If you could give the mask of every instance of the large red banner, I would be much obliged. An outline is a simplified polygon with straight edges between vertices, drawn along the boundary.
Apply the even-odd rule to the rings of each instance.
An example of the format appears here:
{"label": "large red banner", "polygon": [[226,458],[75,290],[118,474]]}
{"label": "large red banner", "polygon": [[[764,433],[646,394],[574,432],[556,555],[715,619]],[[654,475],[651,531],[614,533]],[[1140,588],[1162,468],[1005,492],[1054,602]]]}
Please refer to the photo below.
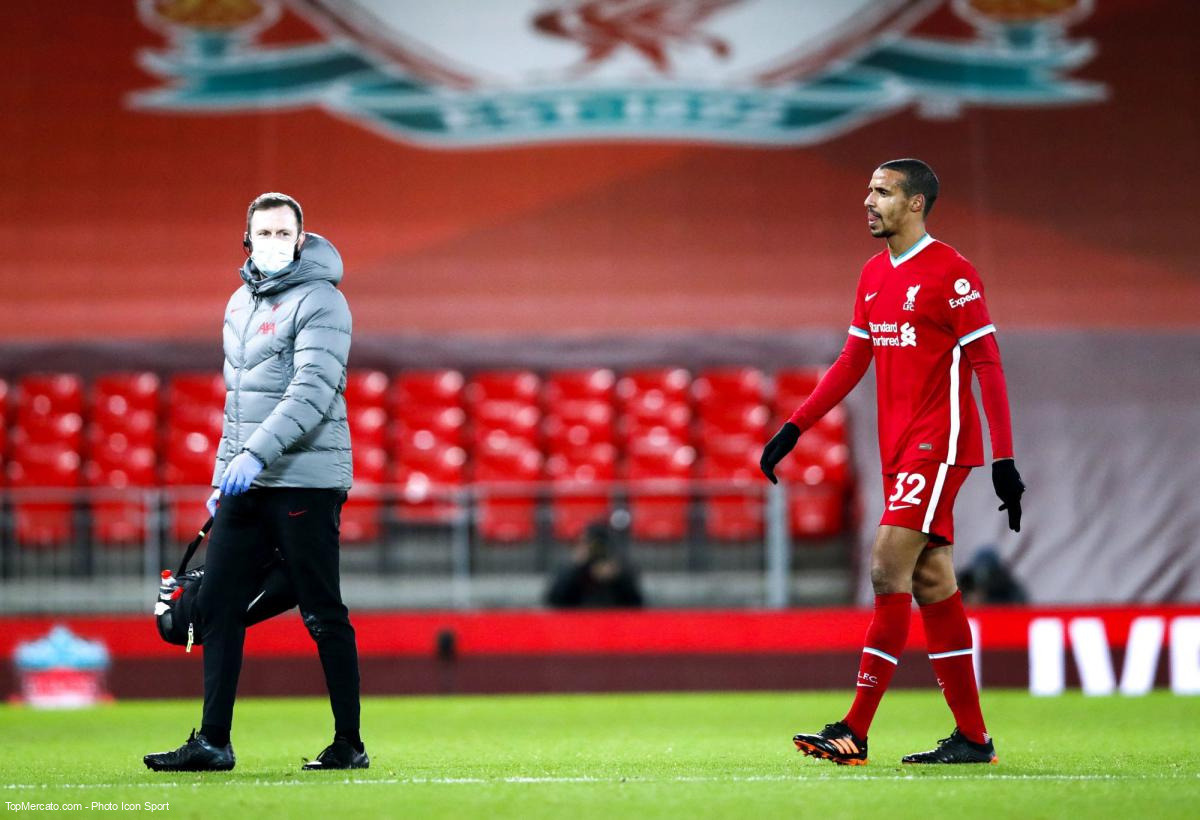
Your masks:
{"label": "large red banner", "polygon": [[[845,326],[857,271],[879,246],[868,237],[861,202],[873,166],[895,156],[921,155],[941,173],[944,188],[929,228],[975,261],[988,284],[992,314],[1001,326],[1195,327],[1200,288],[1192,261],[1190,196],[1198,113],[1186,103],[1200,70],[1191,37],[1200,25],[1200,5],[1180,0],[1039,3],[905,2],[832,4],[811,29],[771,24],[771,3],[739,0],[684,19],[662,13],[632,19],[623,0],[482,3],[496,20],[475,39],[453,39],[438,15],[458,4],[420,4],[403,20],[379,2],[142,3],[24,4],[7,12],[0,40],[9,70],[0,86],[3,339],[215,338],[222,307],[237,280],[244,208],[261,190],[286,190],[305,203],[309,227],[334,239],[348,263],[344,286],[360,333],[613,332],[666,329],[777,330]],[[784,42],[775,34],[803,30],[810,39]]]}
{"label": "large red banner", "polygon": [[[369,665],[475,663],[516,670],[525,665],[554,670],[607,663],[614,669],[692,664],[704,669],[717,689],[731,679],[742,686],[787,687],[788,679],[757,678],[751,671],[824,666],[820,675],[808,670],[802,680],[830,686],[851,672],[871,615],[864,608],[772,611],[454,612],[363,612],[354,616],[360,654]],[[1090,694],[1142,694],[1159,684],[1181,694],[1200,694],[1200,606],[1167,607],[983,608],[970,612],[979,672],[985,684],[1027,687],[1036,694],[1053,695],[1078,686]],[[65,624],[79,637],[104,642],[118,667],[132,663],[140,669],[176,664],[188,657],[182,648],[162,643],[149,616],[0,618],[0,657],[11,658],[17,645],[43,638],[55,624]],[[314,655],[314,647],[298,618],[284,616],[254,627],[248,632],[247,656],[278,665]],[[922,668],[923,632],[914,627],[902,664],[907,673]],[[632,678],[644,687],[657,688],[653,675]],[[744,667],[741,677],[728,677],[728,668]],[[706,688],[704,679],[690,681],[687,688]],[[910,685],[921,676],[906,675],[900,685]],[[553,688],[555,677],[550,673],[546,685]]]}

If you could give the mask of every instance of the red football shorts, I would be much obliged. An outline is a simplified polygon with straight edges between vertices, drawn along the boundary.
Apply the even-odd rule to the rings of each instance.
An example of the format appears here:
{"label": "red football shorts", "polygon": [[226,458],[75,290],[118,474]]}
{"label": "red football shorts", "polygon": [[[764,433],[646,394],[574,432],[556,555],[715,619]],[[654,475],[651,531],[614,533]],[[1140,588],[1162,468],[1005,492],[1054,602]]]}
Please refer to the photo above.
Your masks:
{"label": "red football shorts", "polygon": [[922,461],[906,464],[896,473],[883,475],[885,506],[880,524],[902,527],[926,533],[930,538],[930,548],[954,543],[953,506],[960,488],[970,472],[971,467],[953,466],[934,461]]}

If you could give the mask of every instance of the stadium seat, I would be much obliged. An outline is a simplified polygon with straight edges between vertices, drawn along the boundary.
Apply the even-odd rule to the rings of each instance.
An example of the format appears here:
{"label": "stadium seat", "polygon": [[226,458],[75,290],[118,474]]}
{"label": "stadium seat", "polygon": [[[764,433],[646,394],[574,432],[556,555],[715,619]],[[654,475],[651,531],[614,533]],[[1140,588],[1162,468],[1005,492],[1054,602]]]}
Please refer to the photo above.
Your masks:
{"label": "stadium seat", "polygon": [[636,539],[654,541],[670,541],[684,539],[688,529],[688,489],[696,454],[691,446],[675,441],[658,448],[629,452],[625,476],[630,481],[629,502],[631,517],[631,536]]}
{"label": "stadium seat", "polygon": [[[127,546],[141,544],[145,539],[147,509],[139,489],[158,485],[158,459],[157,452],[161,386],[158,376],[151,372],[120,372],[104,374],[96,378],[88,392],[88,456],[84,468],[84,477],[87,484],[103,494],[91,503],[92,533],[97,542]],[[112,497],[127,492],[131,497],[127,499]]]}
{"label": "stadium seat", "polygon": [[395,377],[389,409],[394,424],[393,437],[397,443],[408,440],[422,431],[427,431],[435,438],[448,444],[461,446],[465,444],[466,414],[463,408],[463,375],[455,370],[405,371]]}
{"label": "stadium seat", "polygon": [[465,444],[466,412],[459,406],[407,406],[403,414],[394,417],[393,441],[398,442],[410,440],[424,431],[433,438],[446,444],[461,445]]}
{"label": "stadium seat", "polygon": [[480,535],[487,541],[508,543],[532,540],[536,533],[537,486],[542,476],[543,458],[540,451],[520,439],[508,439],[498,446],[488,442],[476,450],[474,466],[475,479],[480,496],[478,507],[478,522]]}
{"label": "stadium seat", "polygon": [[92,531],[96,541],[107,544],[129,546],[140,544],[145,540],[147,509],[144,497],[144,490],[158,485],[158,458],[152,443],[142,443],[122,432],[109,432],[105,437],[93,434],[84,471],[84,478],[88,486],[94,488],[101,495],[92,499],[91,508]]}
{"label": "stadium seat", "polygon": [[15,424],[25,441],[36,443],[53,441],[61,443],[78,452],[82,446],[83,428],[83,393],[82,382],[78,375],[62,373],[28,374],[17,381]]}
{"label": "stadium seat", "polygon": [[158,376],[151,372],[130,372],[126,373],[111,373],[100,376],[93,383],[88,395],[89,429],[104,434],[116,432],[124,433],[139,444],[153,445],[156,439],[160,408],[161,385]]}
{"label": "stadium seat", "polygon": [[9,418],[8,403],[8,384],[4,379],[0,379],[0,475],[2,475],[7,456]]}
{"label": "stadium seat", "polygon": [[620,402],[627,402],[636,396],[651,393],[659,393],[664,401],[688,402],[692,379],[690,372],[681,368],[661,368],[632,371],[626,374],[617,382],[617,397]]}
{"label": "stadium seat", "polygon": [[580,402],[597,402],[612,403],[615,393],[616,377],[612,370],[602,368],[584,369],[586,370],[558,371],[549,374],[545,380],[544,393],[547,406],[551,408],[567,403]]}
{"label": "stadium seat", "polygon": [[389,382],[386,374],[376,370],[350,370],[347,374],[347,381],[344,396],[347,407],[348,424],[354,449],[359,447],[380,448],[386,444],[388,422],[387,405]]}
{"label": "stadium seat", "polygon": [[205,521],[206,515],[203,504],[210,493],[221,431],[169,428],[166,446],[164,480],[168,487],[179,488],[170,493],[171,535],[176,540],[189,540]]}
{"label": "stadium seat", "polygon": [[167,413],[169,421],[186,423],[198,418],[206,425],[211,425],[211,411],[214,407],[223,414],[226,392],[223,376],[219,373],[207,372],[186,372],[173,374],[168,381],[167,390]]}
{"label": "stadium seat", "polygon": [[689,438],[692,415],[690,395],[691,376],[685,369],[669,369],[638,371],[626,375],[618,382],[617,391],[620,416],[619,426],[622,436],[628,443],[655,428],[664,427],[674,436],[685,440]]}
{"label": "stadium seat", "polygon": [[[12,503],[16,541],[23,546],[39,547],[63,545],[70,541],[73,535],[73,502],[63,491],[80,486],[81,460],[78,452],[66,443],[53,441],[35,442],[20,437],[6,466],[7,485],[14,491]],[[29,492],[36,489],[44,492],[38,493]]]}
{"label": "stadium seat", "polygon": [[474,442],[478,446],[495,433],[501,433],[508,437],[520,439],[536,446],[540,439],[542,412],[536,404],[529,404],[522,401],[500,399],[496,400],[486,399],[474,405],[471,410],[472,429]]}
{"label": "stadium seat", "polygon": [[403,371],[394,376],[391,402],[393,411],[403,414],[405,406],[460,406],[463,400],[462,395],[465,382],[463,375],[459,371],[451,369],[434,369],[432,370],[413,370]]}
{"label": "stadium seat", "polygon": [[381,519],[384,506],[381,491],[387,482],[388,454],[382,446],[356,445],[353,448],[354,483],[347,500],[342,507],[340,532],[343,543],[352,544],[377,541],[382,531]]}
{"label": "stadium seat", "polygon": [[764,512],[762,476],[758,466],[758,451],[743,450],[733,452],[707,454],[700,465],[699,474],[705,483],[704,504],[705,531],[713,540],[741,542],[760,539],[763,534]]}
{"label": "stadium seat", "polygon": [[551,406],[543,419],[543,431],[549,455],[587,449],[596,444],[611,444],[615,442],[614,409],[611,403],[601,400],[580,399],[563,401]]}
{"label": "stadium seat", "polygon": [[844,490],[851,482],[851,476],[848,445],[827,435],[823,430],[816,426],[801,437],[792,453],[777,465],[776,474],[790,483],[812,486],[827,483]]}
{"label": "stadium seat", "polygon": [[762,404],[765,400],[767,380],[763,372],[755,368],[747,367],[706,370],[700,373],[693,383],[693,393],[699,406]]}
{"label": "stadium seat", "polygon": [[814,390],[826,368],[822,367],[808,367],[780,370],[775,372],[775,396],[774,403],[777,410],[785,416],[790,415]]}
{"label": "stadium seat", "polygon": [[546,472],[551,484],[551,524],[553,536],[558,540],[573,541],[579,537],[587,525],[598,520],[607,520],[611,511],[611,504],[609,484],[616,478],[616,449],[611,444],[600,443],[593,446],[550,455],[546,462]]}
{"label": "stadium seat", "polygon": [[831,537],[841,532],[845,526],[845,496],[840,487],[832,484],[820,484],[813,486],[801,486],[789,488],[788,516],[792,535],[800,537]]}
{"label": "stadium seat", "polygon": [[466,483],[466,452],[460,447],[437,440],[428,434],[409,445],[402,445],[393,452],[395,481],[399,496],[394,509],[397,519],[403,523],[440,525],[451,523],[462,508],[455,495]]}
{"label": "stadium seat", "polygon": [[[774,412],[774,429],[783,424],[812,392],[827,368],[821,367],[806,368],[780,371],[775,374],[776,391],[772,405]],[[828,436],[838,440],[846,440],[846,412],[843,405],[835,407],[813,426]]]}
{"label": "stadium seat", "polygon": [[526,370],[505,370],[503,371],[479,371],[474,374],[465,389],[465,397],[470,405],[476,406],[486,401],[509,401],[523,404],[538,405],[541,388],[541,380],[536,373]]}

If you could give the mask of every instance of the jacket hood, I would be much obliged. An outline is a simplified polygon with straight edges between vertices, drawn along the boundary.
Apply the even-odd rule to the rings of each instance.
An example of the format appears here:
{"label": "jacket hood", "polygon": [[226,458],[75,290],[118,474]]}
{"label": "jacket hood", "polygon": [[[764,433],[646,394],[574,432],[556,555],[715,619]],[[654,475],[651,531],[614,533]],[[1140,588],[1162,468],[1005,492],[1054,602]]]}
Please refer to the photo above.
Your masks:
{"label": "jacket hood", "polygon": [[262,278],[248,257],[240,271],[241,277],[253,295],[262,295],[279,292],[300,284],[323,280],[338,286],[343,276],[343,265],[339,252],[329,241],[319,234],[306,231],[306,238],[300,250],[300,257],[281,270],[269,276]]}

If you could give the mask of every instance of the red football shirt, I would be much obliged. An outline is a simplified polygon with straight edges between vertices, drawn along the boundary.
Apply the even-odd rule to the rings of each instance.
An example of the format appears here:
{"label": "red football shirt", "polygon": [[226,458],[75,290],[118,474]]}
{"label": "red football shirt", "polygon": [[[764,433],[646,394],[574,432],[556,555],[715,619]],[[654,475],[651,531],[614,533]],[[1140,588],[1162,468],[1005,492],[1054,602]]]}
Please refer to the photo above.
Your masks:
{"label": "red football shirt", "polygon": [[952,247],[927,235],[897,258],[886,249],[869,260],[864,267],[858,285],[851,334],[871,341],[876,369],[880,453],[885,474],[895,472],[908,461],[927,460],[974,467],[984,463],[980,417],[971,390],[971,371],[961,346],[995,331],[987,310],[983,286],[974,267]]}

